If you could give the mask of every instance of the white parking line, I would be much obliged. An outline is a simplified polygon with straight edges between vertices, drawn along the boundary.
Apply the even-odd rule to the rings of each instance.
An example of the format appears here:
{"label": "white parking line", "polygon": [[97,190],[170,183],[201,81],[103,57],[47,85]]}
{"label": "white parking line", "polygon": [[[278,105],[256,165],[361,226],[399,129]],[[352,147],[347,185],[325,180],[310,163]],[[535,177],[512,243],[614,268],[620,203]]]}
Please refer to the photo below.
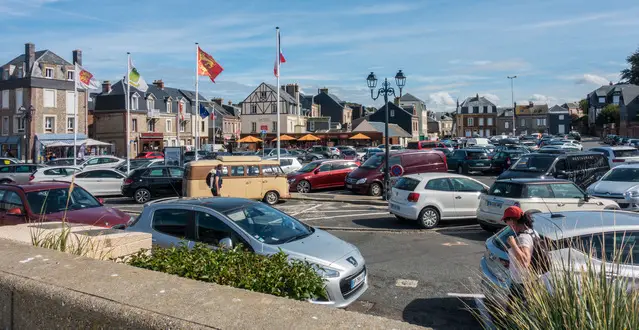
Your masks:
{"label": "white parking line", "polygon": [[[351,217],[364,216],[383,215],[387,215],[390,213],[386,212],[377,212],[375,213],[360,214],[356,214],[338,215],[332,216],[329,218],[342,218]],[[320,217],[318,218],[311,218],[305,219],[307,218],[301,218],[300,220],[308,221],[317,220],[322,220],[327,218],[325,217]]]}
{"label": "white parking line", "polygon": [[462,293],[447,293],[448,296],[462,298],[468,298],[481,299],[485,299],[485,296],[482,294],[463,293]]}
{"label": "white parking line", "polygon": [[311,211],[311,210],[315,209],[320,206],[322,205],[320,204],[316,204],[318,205],[315,205],[304,210],[291,214],[291,216],[297,216],[299,214]]}
{"label": "white parking line", "polygon": [[401,279],[397,279],[395,284],[397,287],[401,287],[416,288],[418,284],[418,281],[416,280]]}

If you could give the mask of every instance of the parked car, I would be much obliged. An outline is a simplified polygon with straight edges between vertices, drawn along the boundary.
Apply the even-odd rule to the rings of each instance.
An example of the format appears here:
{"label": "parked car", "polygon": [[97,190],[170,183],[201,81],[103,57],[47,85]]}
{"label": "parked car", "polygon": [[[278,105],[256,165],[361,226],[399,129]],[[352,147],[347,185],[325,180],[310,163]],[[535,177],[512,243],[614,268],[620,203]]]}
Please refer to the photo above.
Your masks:
{"label": "parked car", "polygon": [[[631,284],[636,282],[638,275],[636,271],[639,258],[637,250],[632,243],[639,241],[639,215],[635,213],[608,211],[597,212],[569,211],[558,214],[548,213],[539,213],[533,214],[534,227],[536,234],[552,248],[549,252],[550,263],[558,266],[570,264],[571,269],[582,269],[590,262],[595,265],[606,261],[606,269],[612,273],[607,276],[613,277],[617,274],[628,276]],[[493,284],[484,284],[484,290],[493,290],[496,288],[509,289],[511,280],[508,268],[510,263],[508,252],[509,246],[508,238],[515,235],[511,228],[507,226],[488,239],[485,244],[486,250],[479,264],[484,278]],[[616,262],[610,257],[615,250],[620,254],[616,256],[620,262]],[[599,267],[594,267],[596,272]],[[569,256],[570,262],[566,260]]]}
{"label": "parked car", "polygon": [[443,153],[446,157],[447,159],[453,155],[453,151],[452,151],[448,148],[434,148],[431,150],[439,151]]}
{"label": "parked car", "polygon": [[[384,173],[385,153],[377,153],[372,156],[358,168],[349,174],[346,179],[346,189],[354,192],[358,194],[368,194],[374,196],[380,196],[384,190]],[[390,152],[389,167],[396,165],[401,165],[405,174],[411,174],[431,172],[447,172],[447,163],[446,158],[442,152],[436,151],[408,150]]]}
{"label": "parked car", "polygon": [[38,164],[12,164],[10,165],[0,165],[0,184],[8,184],[12,183],[17,184],[24,184],[29,182],[32,174],[38,169],[45,166]]}
{"label": "parked car", "polygon": [[49,181],[59,178],[69,176],[81,171],[81,167],[65,166],[51,166],[47,167],[39,168],[30,176],[29,181],[32,182]]}
{"label": "parked car", "polygon": [[572,151],[582,151],[584,147],[580,144],[571,143],[564,140],[560,140],[558,141],[551,141],[547,146],[553,147],[557,147],[561,149],[566,149]]}
{"label": "parked car", "polygon": [[422,228],[429,229],[436,227],[441,220],[466,219],[476,219],[476,212],[479,202],[478,198],[481,193],[488,190],[488,186],[474,179],[462,175],[443,173],[423,173],[421,174],[411,174],[400,177],[393,187],[388,207],[390,213],[395,215],[398,219],[416,221]]}
{"label": "parked car", "polygon": [[[400,145],[396,144],[391,144],[389,147],[391,151],[395,150],[401,150],[406,149]],[[385,144],[381,144],[376,147],[383,150],[385,150]]]}
{"label": "parked car", "polygon": [[448,148],[452,147],[438,141],[419,141],[415,142],[408,142],[406,148],[406,149],[427,150],[433,149],[436,148]]}
{"label": "parked car", "polygon": [[[264,158],[268,158],[277,157],[277,148],[264,148],[263,152],[263,156]],[[280,148],[280,156],[290,156],[290,155],[287,149],[283,148]],[[261,151],[258,155],[258,156],[262,156],[262,155]]]}
{"label": "parked car", "polygon": [[25,223],[55,221],[64,221],[70,223],[79,223],[89,225],[113,228],[121,228],[133,218],[119,210],[104,206],[101,201],[97,199],[83,188],[76,185],[71,189],[71,184],[63,182],[41,182],[21,185],[6,185],[0,186],[0,194],[4,208],[0,215],[0,225],[12,225]]}
{"label": "parked car", "polygon": [[[321,153],[307,152],[304,157],[303,161],[306,162],[312,162],[317,160],[326,159],[325,155]],[[331,157],[327,158],[330,159],[330,158]]]}
{"label": "parked car", "polygon": [[448,168],[455,171],[459,174],[467,174],[471,172],[483,172],[491,170],[491,158],[486,150],[480,149],[459,149],[454,151],[451,157],[447,157]]}
{"label": "parked car", "polygon": [[147,152],[142,152],[137,155],[136,158],[137,159],[162,159],[164,158],[164,154],[162,152],[152,151],[145,151]]}
{"label": "parked car", "polygon": [[12,157],[0,157],[0,164],[4,165],[19,164],[23,163],[22,161]]}
{"label": "parked car", "polygon": [[[288,174],[296,171],[302,168],[302,164],[300,162],[296,157],[292,156],[283,156],[285,157],[280,157],[280,167],[284,173]],[[275,160],[278,158],[274,157],[270,157],[272,158],[265,158],[267,159],[271,159]]]}
{"label": "parked car", "polygon": [[625,164],[613,168],[608,172],[598,181],[589,186],[586,191],[590,195],[600,198],[609,199],[615,201],[623,211],[639,211],[639,164]]}
{"label": "parked car", "polygon": [[580,141],[582,140],[580,133],[576,131],[571,131],[570,133],[569,131],[568,137],[575,140]]}
{"label": "parked car", "polygon": [[528,152],[516,149],[514,150],[505,150],[497,152],[492,157],[490,164],[490,170],[496,172],[501,173],[509,169],[511,165],[519,160],[522,155],[528,154]]}
{"label": "parked car", "polygon": [[496,180],[487,193],[481,195],[477,212],[477,218],[480,225],[483,229],[490,231],[503,227],[505,223],[501,220],[505,209],[513,205],[518,206],[524,211],[557,212],[581,210],[588,210],[619,209],[619,205],[614,201],[590,196],[582,190],[574,183],[568,180],[550,179],[525,178],[520,179]]}
{"label": "parked car", "polygon": [[[131,171],[140,168],[156,166],[161,166],[165,165],[165,159],[132,159],[129,166]],[[127,166],[126,161],[124,163],[117,167],[115,169],[123,173],[127,174]]]}
{"label": "parked car", "polygon": [[346,145],[339,145],[335,147],[341,151],[339,152],[343,152],[345,150],[351,150],[355,151],[355,147]]}
{"label": "parked car", "polygon": [[353,149],[345,149],[341,151],[341,157],[342,159],[351,160],[357,160],[358,162],[359,158],[358,153]]}
{"label": "parked car", "polygon": [[258,254],[267,255],[283,252],[291,259],[311,262],[317,266],[317,272],[324,278],[328,301],[316,301],[322,305],[343,308],[357,300],[368,288],[367,272],[364,258],[356,247],[324,231],[308,226],[295,218],[265,204],[245,199],[216,197],[204,199],[180,199],[150,203],[145,206],[140,215],[126,230],[150,233],[155,245],[168,247],[184,243],[191,247],[195,242],[202,242],[215,249],[221,246],[228,248],[241,244]]}
{"label": "parked car", "polygon": [[182,188],[184,169],[180,167],[172,166],[158,166],[149,168],[140,168],[133,171],[123,182],[121,186],[121,193],[123,196],[133,198],[136,203],[143,204],[154,198],[163,197],[174,197],[183,195]]}
{"label": "parked car", "polygon": [[590,152],[595,152],[602,153],[606,158],[611,168],[624,163],[629,162],[639,162],[639,150],[633,147],[627,146],[616,146],[612,147],[598,147],[589,149]]}
{"label": "parked car", "polygon": [[346,176],[360,165],[359,161],[341,160],[317,160],[306,165],[297,171],[287,175],[290,191],[293,192],[307,193],[315,189],[338,188],[344,188]]}
{"label": "parked car", "polygon": [[341,157],[341,152],[338,148],[334,147],[329,147],[330,152],[331,154],[331,158],[336,159]]}
{"label": "parked car", "polygon": [[196,161],[205,158],[208,154],[209,153],[205,150],[197,150],[197,156],[195,151],[187,151],[184,153],[184,157],[183,159],[184,163],[189,163],[187,162]]}
{"label": "parked car", "polygon": [[86,160],[81,158],[77,158],[75,161],[75,165],[74,164],[74,159],[72,158],[58,158],[46,162],[45,165],[49,166],[81,166]]}
{"label": "parked car", "polygon": [[360,160],[364,162],[364,161],[368,160],[371,156],[380,153],[384,153],[385,151],[385,150],[378,148],[365,148],[363,155],[360,156]]}
{"label": "parked car", "polygon": [[322,155],[324,159],[325,158],[333,158],[333,154],[330,148],[326,146],[322,146],[318,145],[312,147],[306,150],[310,153],[317,155]]}
{"label": "parked car", "polygon": [[121,188],[126,175],[123,173],[113,169],[103,168],[99,168],[93,169],[84,170],[71,176],[56,178],[53,181],[61,181],[70,182],[72,181],[79,185],[95,196],[108,196],[121,195]]}
{"label": "parked car", "polygon": [[81,166],[85,169],[104,168],[106,169],[111,168],[115,168],[122,164],[125,160],[112,156],[95,156],[87,159]]}
{"label": "parked car", "polygon": [[497,179],[524,178],[550,178],[567,179],[576,183],[580,188],[585,189],[591,184],[600,179],[610,168],[609,164],[603,155],[599,153],[585,152],[577,152],[573,153],[555,154],[535,153],[522,155],[520,159],[516,162],[506,171],[501,174]]}

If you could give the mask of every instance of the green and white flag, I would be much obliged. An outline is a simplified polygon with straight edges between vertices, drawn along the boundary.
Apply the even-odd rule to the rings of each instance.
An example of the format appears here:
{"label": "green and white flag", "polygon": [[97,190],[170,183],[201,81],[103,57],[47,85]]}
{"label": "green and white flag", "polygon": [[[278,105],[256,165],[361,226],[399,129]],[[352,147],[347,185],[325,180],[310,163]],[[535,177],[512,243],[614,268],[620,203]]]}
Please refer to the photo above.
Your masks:
{"label": "green and white flag", "polygon": [[127,79],[131,86],[135,87],[137,89],[142,92],[146,92],[148,88],[148,86],[145,80],[144,79],[137,70],[133,64],[132,60],[129,57],[129,63],[130,71],[128,75],[128,79]]}

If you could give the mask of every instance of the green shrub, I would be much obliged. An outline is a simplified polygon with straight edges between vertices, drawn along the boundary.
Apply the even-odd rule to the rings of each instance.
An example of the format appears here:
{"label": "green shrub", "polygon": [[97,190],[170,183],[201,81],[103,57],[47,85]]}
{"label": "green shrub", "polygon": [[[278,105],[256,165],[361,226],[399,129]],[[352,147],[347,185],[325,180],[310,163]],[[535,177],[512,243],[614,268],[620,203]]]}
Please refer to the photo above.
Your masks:
{"label": "green shrub", "polygon": [[183,245],[169,248],[154,248],[150,254],[145,251],[141,251],[127,259],[129,265],[197,280],[219,284],[299,300],[326,298],[325,285],[324,281],[310,263],[295,260],[290,262],[285,253],[281,252],[271,256],[263,256],[247,251],[240,246],[229,250],[221,248],[214,250],[203,244],[197,244],[191,249]]}

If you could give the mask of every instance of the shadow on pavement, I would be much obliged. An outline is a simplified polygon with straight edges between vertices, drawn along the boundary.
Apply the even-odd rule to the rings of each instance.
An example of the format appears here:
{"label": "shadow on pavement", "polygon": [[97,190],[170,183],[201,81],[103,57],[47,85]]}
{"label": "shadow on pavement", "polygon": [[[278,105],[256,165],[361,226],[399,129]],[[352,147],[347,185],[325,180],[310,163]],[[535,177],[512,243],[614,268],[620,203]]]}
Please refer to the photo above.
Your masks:
{"label": "shadow on pavement", "polygon": [[413,324],[426,327],[431,327],[438,330],[443,329],[476,329],[481,328],[481,324],[476,320],[469,309],[469,306],[474,308],[475,304],[473,299],[462,299],[454,297],[417,299],[409,303],[404,309],[402,316],[404,321]]}
{"label": "shadow on pavement", "polygon": [[452,227],[444,229],[438,231],[439,234],[461,238],[469,240],[478,241],[484,242],[494,234],[481,229],[479,226],[473,227],[463,230]]}
{"label": "shadow on pavement", "polygon": [[418,230],[420,229],[415,222],[409,221],[401,221],[392,216],[382,218],[364,219],[360,219],[352,220],[353,223],[359,226],[376,229],[388,229],[392,230],[405,229]]}

